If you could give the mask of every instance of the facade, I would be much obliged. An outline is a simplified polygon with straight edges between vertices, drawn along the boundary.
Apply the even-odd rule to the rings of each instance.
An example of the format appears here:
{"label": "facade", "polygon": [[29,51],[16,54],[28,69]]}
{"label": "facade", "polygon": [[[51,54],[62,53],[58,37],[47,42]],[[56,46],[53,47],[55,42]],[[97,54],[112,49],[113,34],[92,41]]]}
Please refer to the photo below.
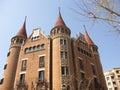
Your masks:
{"label": "facade", "polygon": [[50,35],[46,36],[42,32],[39,28],[33,30],[32,34],[28,37],[27,38],[26,29],[26,20],[23,25],[17,34],[17,35],[12,38],[10,48],[7,57],[7,62],[4,69],[4,73],[3,78],[0,85],[0,90],[107,90],[105,81],[98,51],[98,47],[93,43],[86,30],[84,35],[80,33],[77,37],[73,38],[71,38],[71,31],[67,26],[62,18],[62,17],[59,11],[57,20],[54,27],[50,30]]}
{"label": "facade", "polygon": [[107,87],[108,87],[108,90],[120,90],[120,68],[114,68],[104,73]]}

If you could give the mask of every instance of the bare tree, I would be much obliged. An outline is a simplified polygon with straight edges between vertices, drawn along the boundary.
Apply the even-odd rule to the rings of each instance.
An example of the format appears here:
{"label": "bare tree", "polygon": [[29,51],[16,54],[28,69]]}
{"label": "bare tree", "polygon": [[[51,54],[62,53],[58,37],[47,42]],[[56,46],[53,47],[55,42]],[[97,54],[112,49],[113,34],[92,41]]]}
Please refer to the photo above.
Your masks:
{"label": "bare tree", "polygon": [[89,17],[87,18],[94,20],[92,21],[100,20],[106,22],[113,28],[114,28],[114,30],[120,33],[120,0],[73,0],[73,1],[75,5],[76,6],[71,8],[71,9],[78,14],[85,17]]}

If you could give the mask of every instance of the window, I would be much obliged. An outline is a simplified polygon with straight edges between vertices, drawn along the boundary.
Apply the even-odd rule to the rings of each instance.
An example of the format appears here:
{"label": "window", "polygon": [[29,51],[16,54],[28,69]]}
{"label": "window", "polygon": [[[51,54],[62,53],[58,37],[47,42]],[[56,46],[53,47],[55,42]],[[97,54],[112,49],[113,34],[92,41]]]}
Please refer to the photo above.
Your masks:
{"label": "window", "polygon": [[91,65],[93,75],[94,74],[96,74],[94,65]]}
{"label": "window", "polygon": [[67,85],[67,90],[70,90],[70,85]]}
{"label": "window", "polygon": [[112,88],[109,88],[109,90],[112,90]]}
{"label": "window", "polygon": [[117,71],[116,69],[116,73],[119,73],[118,69]]}
{"label": "window", "polygon": [[98,86],[98,83],[97,78],[94,78],[94,85],[96,88],[97,90]]}
{"label": "window", "polygon": [[29,48],[25,48],[25,53],[28,53],[29,52]]}
{"label": "window", "polygon": [[114,76],[111,76],[111,79],[114,79]]}
{"label": "window", "polygon": [[105,78],[108,80],[109,80],[109,77]]}
{"label": "window", "polygon": [[67,76],[65,75],[69,75],[69,72],[68,67],[61,67],[61,71],[62,75]]}
{"label": "window", "polygon": [[120,75],[118,75],[118,79],[120,79]]}
{"label": "window", "polygon": [[108,82],[108,86],[111,85],[111,82]]}
{"label": "window", "polygon": [[118,90],[118,88],[116,87],[114,87],[114,90]]}
{"label": "window", "polygon": [[7,67],[7,64],[4,65],[4,71]]}
{"label": "window", "polygon": [[113,85],[116,85],[116,82],[114,80]]}
{"label": "window", "polygon": [[21,70],[24,70],[22,71],[26,70],[27,62],[27,60],[22,60],[22,65]]}
{"label": "window", "polygon": [[7,54],[7,58],[10,54],[10,50]]}
{"label": "window", "polygon": [[4,80],[4,79],[3,77],[0,81],[0,84],[2,84]]}
{"label": "window", "polygon": [[64,28],[61,28],[61,33],[65,33],[65,32]]}
{"label": "window", "polygon": [[39,67],[44,67],[44,64],[45,56],[41,56],[39,59]]}
{"label": "window", "polygon": [[81,79],[85,79],[85,74],[81,72]]}
{"label": "window", "polygon": [[25,74],[21,74],[20,77],[20,84],[23,84],[25,80]]}
{"label": "window", "polygon": [[67,52],[61,51],[61,59],[67,59]]}
{"label": "window", "polygon": [[68,42],[64,39],[60,39],[60,45],[66,45],[67,43]]}
{"label": "window", "polygon": [[39,71],[38,81],[40,81],[40,82],[44,80],[44,71]]}
{"label": "window", "polygon": [[79,59],[80,70],[81,68],[83,71],[84,67],[83,64],[83,60],[81,59]]}
{"label": "window", "polygon": [[41,49],[44,49],[44,44],[42,44],[41,47]]}

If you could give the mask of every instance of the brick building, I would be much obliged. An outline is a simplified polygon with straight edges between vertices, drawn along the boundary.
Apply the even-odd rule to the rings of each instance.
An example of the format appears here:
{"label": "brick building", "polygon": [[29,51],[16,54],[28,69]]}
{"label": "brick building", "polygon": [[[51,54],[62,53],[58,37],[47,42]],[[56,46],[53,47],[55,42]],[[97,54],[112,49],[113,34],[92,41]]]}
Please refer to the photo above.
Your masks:
{"label": "brick building", "polygon": [[73,38],[71,38],[71,31],[64,22],[62,18],[61,13],[59,12],[57,20],[54,27],[50,30],[50,35],[47,36],[43,34],[39,28],[33,30],[32,34],[28,37],[27,38],[26,27],[26,19],[23,25],[17,34],[11,39],[11,43],[7,57],[7,62],[4,69],[4,74],[2,80],[1,78],[0,90],[107,90],[106,87],[105,81],[98,51],[98,47],[93,43],[86,30],[84,35],[80,33],[77,37]]}

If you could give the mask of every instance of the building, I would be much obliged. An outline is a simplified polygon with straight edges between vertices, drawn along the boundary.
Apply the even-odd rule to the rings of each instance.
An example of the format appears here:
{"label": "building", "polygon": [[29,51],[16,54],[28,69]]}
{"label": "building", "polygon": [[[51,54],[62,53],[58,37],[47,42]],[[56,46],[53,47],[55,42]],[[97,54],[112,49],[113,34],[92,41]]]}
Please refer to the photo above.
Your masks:
{"label": "building", "polygon": [[67,26],[62,18],[60,11],[59,12],[58,17],[54,27],[50,30],[50,35],[46,36],[42,32],[39,28],[33,30],[32,34],[28,37],[27,38],[26,27],[26,19],[23,25],[17,34],[11,39],[11,43],[8,54],[7,55],[7,62],[4,68],[4,73],[3,78],[1,81],[0,90],[107,90],[102,68],[98,51],[98,47],[93,43],[86,30],[84,35],[80,33],[77,37],[73,38],[71,38],[71,31]]}
{"label": "building", "polygon": [[108,87],[108,90],[120,90],[120,68],[114,68],[104,73],[107,87]]}

